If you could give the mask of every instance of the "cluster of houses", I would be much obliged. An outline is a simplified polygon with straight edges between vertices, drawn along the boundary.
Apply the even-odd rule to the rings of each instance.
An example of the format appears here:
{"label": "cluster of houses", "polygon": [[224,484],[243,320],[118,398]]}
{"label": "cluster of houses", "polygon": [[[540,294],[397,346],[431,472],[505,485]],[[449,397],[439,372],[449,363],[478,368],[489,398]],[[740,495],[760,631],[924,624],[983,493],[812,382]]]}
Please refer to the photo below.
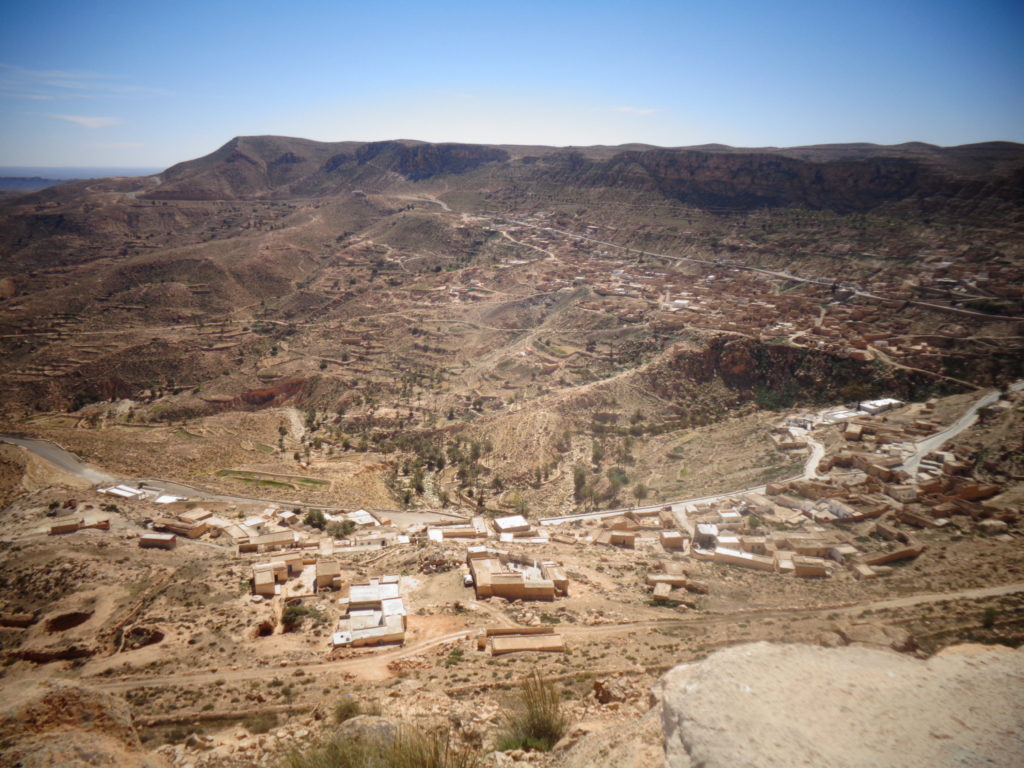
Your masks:
{"label": "cluster of houses", "polygon": [[[997,534],[1017,520],[1017,511],[991,502],[1001,488],[970,479],[971,465],[949,452],[937,451],[925,456],[911,471],[905,467],[919,440],[938,431],[929,403],[891,418],[887,415],[900,401],[887,398],[813,415],[793,416],[772,432],[772,439],[782,450],[808,449],[808,431],[816,424],[840,424],[841,446],[820,462],[815,477],[766,484],[762,492],[736,493],[702,505],[682,504],[531,521],[520,515],[466,518],[447,524],[420,525],[402,533],[385,518],[362,510],[324,514],[329,522],[351,521],[357,525],[350,539],[343,541],[300,527],[297,512],[272,506],[242,519],[222,502],[196,504],[176,498],[150,499],[163,506],[139,546],[172,548],[178,539],[206,536],[234,547],[238,555],[257,555],[252,565],[252,592],[260,601],[283,597],[279,604],[330,591],[340,613],[330,637],[332,649],[404,642],[408,612],[397,575],[347,581],[335,554],[349,548],[463,540],[465,547],[463,580],[479,600],[550,601],[569,595],[569,577],[561,563],[522,554],[538,543],[660,550],[677,556],[645,576],[655,602],[695,608],[697,595],[708,592],[707,584],[693,579],[683,566],[686,559],[801,578],[821,578],[843,575],[868,580],[886,573],[890,564],[918,557],[926,548],[907,528],[923,530],[947,526],[953,517],[973,519],[981,532]],[[486,629],[478,643],[495,655],[521,650],[564,651],[563,639],[546,627]],[[109,524],[75,517],[54,523],[52,534]],[[144,498],[150,490],[119,485],[100,490],[124,498]],[[283,589],[294,578],[302,583],[288,594]],[[513,552],[502,544],[528,545]]]}
{"label": "cluster of houses", "polygon": [[331,647],[335,648],[404,643],[406,627],[406,607],[400,592],[400,577],[396,575],[384,575],[363,580],[346,581],[343,577],[341,564],[337,560],[323,559],[301,550],[279,554],[275,560],[253,563],[252,568],[253,594],[265,600],[283,595],[283,588],[290,579],[310,575],[311,593],[305,594],[304,585],[299,587],[300,593],[287,596],[284,602],[300,600],[313,594],[336,592],[338,596],[335,602],[340,614],[331,637]]}
{"label": "cluster of houses", "polygon": [[347,584],[347,595],[338,600],[343,612],[331,639],[333,649],[348,646],[354,647],[385,644],[400,644],[404,642],[406,627],[406,608],[400,593],[400,578],[394,574]]}

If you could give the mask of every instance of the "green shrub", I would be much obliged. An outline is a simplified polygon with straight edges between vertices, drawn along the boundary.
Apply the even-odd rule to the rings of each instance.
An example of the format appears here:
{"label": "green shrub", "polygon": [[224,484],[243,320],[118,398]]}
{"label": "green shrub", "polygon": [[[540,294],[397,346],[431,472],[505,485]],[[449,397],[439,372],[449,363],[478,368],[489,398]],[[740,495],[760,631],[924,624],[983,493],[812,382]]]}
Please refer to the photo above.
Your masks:
{"label": "green shrub", "polygon": [[518,696],[509,702],[502,713],[502,724],[498,745],[498,750],[529,749],[549,751],[567,731],[567,720],[561,710],[561,698],[554,685],[535,671],[519,683]]}
{"label": "green shrub", "polygon": [[284,631],[288,632],[298,628],[308,616],[317,623],[322,623],[326,620],[323,614],[315,609],[300,604],[287,606],[283,612],[281,621]]}
{"label": "green shrub", "polygon": [[275,712],[250,716],[243,721],[243,725],[251,734],[263,734],[268,732],[278,724],[278,718]]}
{"label": "green shrub", "polygon": [[[327,521],[324,513],[320,510],[308,510],[305,515],[303,522],[307,525],[322,530],[326,527]],[[300,455],[296,452],[296,459]]]}
{"label": "green shrub", "polygon": [[334,721],[339,724],[360,714],[364,714],[360,702],[349,694],[346,694],[336,703],[333,712]]}
{"label": "green shrub", "polygon": [[327,523],[326,531],[332,538],[341,539],[347,538],[356,528],[356,523],[350,519],[339,522],[334,521]]}
{"label": "green shrub", "polygon": [[442,662],[445,667],[448,668],[462,661],[465,652],[460,648],[455,648],[451,650],[446,659]]}
{"label": "green shrub", "polygon": [[399,724],[395,735],[369,734],[353,737],[348,735],[336,734],[317,745],[303,750],[295,749],[285,754],[281,768],[476,768],[480,763],[479,755],[469,747],[455,744],[450,730],[426,733],[406,724]]}

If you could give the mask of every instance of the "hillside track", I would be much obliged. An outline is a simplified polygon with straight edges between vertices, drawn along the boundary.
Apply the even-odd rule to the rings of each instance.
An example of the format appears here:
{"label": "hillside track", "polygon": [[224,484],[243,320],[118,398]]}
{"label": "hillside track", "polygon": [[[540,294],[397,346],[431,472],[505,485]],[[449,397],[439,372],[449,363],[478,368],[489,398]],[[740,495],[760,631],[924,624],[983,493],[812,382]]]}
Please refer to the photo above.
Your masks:
{"label": "hillside track", "polygon": [[[859,602],[800,607],[744,610],[725,614],[705,614],[694,612],[675,618],[623,622],[614,624],[580,625],[561,624],[556,629],[567,637],[607,636],[669,627],[698,629],[705,626],[747,622],[752,619],[779,619],[835,613],[851,616],[861,615],[868,611],[901,609],[930,603],[977,600],[1024,592],[1024,581],[941,593],[926,593],[895,598],[883,598]],[[418,655],[443,645],[461,641],[479,632],[479,627],[453,632],[382,652],[334,661],[325,661],[302,664],[272,665],[218,669],[158,676],[123,677],[111,680],[88,678],[90,684],[108,691],[124,691],[136,688],[207,685],[219,680],[231,681],[272,679],[284,673],[294,674],[298,669],[307,674],[350,674],[367,679],[379,679],[390,662]]]}

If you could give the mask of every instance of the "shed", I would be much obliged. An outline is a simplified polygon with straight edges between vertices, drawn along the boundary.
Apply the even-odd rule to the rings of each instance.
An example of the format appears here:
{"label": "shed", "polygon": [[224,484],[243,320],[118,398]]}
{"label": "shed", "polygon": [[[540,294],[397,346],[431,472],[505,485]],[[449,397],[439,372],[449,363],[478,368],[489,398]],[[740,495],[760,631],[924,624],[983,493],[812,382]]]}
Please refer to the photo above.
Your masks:
{"label": "shed", "polygon": [[139,546],[142,548],[151,548],[174,549],[176,546],[177,538],[174,534],[166,533],[146,533],[141,536],[139,540]]}

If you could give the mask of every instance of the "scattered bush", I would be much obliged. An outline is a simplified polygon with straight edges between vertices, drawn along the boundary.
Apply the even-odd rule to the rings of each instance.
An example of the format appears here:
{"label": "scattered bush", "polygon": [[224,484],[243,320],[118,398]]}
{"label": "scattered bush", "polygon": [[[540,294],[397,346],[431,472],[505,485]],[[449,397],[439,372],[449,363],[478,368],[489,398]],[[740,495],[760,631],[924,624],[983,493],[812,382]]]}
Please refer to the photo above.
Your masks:
{"label": "scattered bush", "polygon": [[567,731],[567,721],[561,710],[561,698],[553,684],[535,671],[520,682],[518,696],[506,705],[502,714],[502,727],[497,748],[502,751],[514,749],[531,749],[549,751]]}
{"label": "scattered bush", "polygon": [[292,631],[300,626],[306,618],[311,618],[317,623],[321,623],[326,620],[322,613],[314,609],[301,605],[290,605],[285,608],[282,614],[281,624],[285,632]]}
{"label": "scattered bush", "polygon": [[340,724],[360,714],[364,714],[360,702],[349,694],[346,694],[335,704],[333,712],[334,722]]}
{"label": "scattered bush", "polygon": [[339,733],[315,746],[304,750],[295,749],[285,754],[282,768],[476,768],[480,763],[479,755],[469,747],[456,744],[450,730],[426,733],[406,724],[399,724],[395,735],[381,733],[353,736]]}
{"label": "scattered bush", "polygon": [[247,718],[243,721],[243,725],[251,734],[265,734],[278,725],[278,718],[276,713],[266,713],[264,714],[254,715]]}

